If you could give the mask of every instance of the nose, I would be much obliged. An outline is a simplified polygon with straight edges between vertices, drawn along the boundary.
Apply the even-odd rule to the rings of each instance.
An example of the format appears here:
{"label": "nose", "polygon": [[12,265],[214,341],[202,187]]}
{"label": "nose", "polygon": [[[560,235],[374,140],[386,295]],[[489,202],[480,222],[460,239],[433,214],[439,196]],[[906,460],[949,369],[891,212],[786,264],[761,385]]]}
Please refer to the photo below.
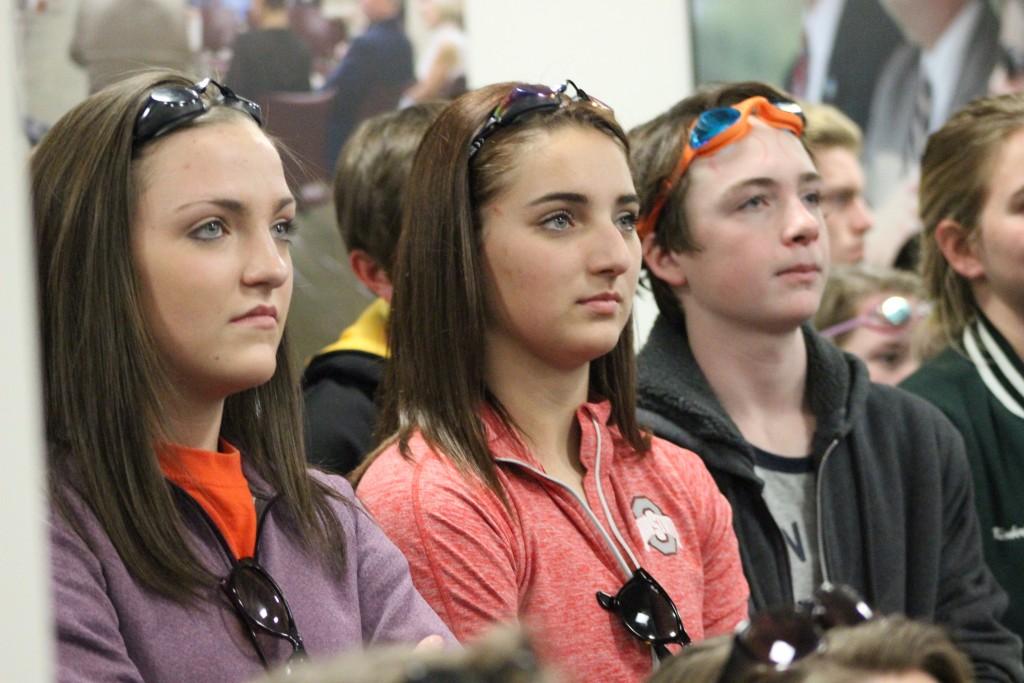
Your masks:
{"label": "nose", "polygon": [[273,237],[269,230],[260,229],[255,231],[247,242],[243,272],[243,283],[248,286],[273,289],[284,285],[291,275],[292,265],[288,244]]}
{"label": "nose", "polygon": [[786,227],[783,237],[784,241],[787,245],[791,244],[808,245],[818,240],[823,227],[824,221],[822,211],[816,207],[809,207],[804,201],[802,196],[794,196],[789,202],[789,209],[786,215]]}
{"label": "nose", "polygon": [[634,264],[638,266],[641,258],[640,240],[634,231],[626,232],[620,229],[612,220],[591,235],[589,250],[589,265],[592,272],[612,279],[629,271]]}
{"label": "nose", "polygon": [[874,215],[867,203],[863,197],[859,197],[854,200],[853,213],[853,219],[850,224],[856,234],[861,235],[867,232],[872,228],[874,221]]}

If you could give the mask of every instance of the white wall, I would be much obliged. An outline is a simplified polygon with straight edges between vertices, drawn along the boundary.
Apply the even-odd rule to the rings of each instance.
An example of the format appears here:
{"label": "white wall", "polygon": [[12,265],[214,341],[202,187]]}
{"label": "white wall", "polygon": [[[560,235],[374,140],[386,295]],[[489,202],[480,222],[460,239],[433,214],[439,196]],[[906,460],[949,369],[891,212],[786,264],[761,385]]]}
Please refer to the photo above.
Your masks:
{"label": "white wall", "polygon": [[32,234],[29,218],[24,164],[27,153],[17,108],[15,67],[14,2],[0,2],[0,92],[9,95],[0,99],[0,197],[0,206],[5,206],[9,225],[0,255],[0,278],[4,302],[0,309],[0,452],[3,458],[3,475],[0,479],[0,546],[3,550],[3,560],[0,564],[0,603],[3,607],[0,629],[0,681],[40,682],[52,679],[51,621],[48,596],[49,570],[46,553],[44,485],[33,267],[31,251]]}
{"label": "white wall", "polygon": [[687,2],[683,0],[556,0],[464,0],[469,50],[469,84],[474,87],[502,80],[522,80],[557,85],[569,77],[614,108],[621,123],[629,129],[668,108],[692,90],[692,54],[689,39]]}

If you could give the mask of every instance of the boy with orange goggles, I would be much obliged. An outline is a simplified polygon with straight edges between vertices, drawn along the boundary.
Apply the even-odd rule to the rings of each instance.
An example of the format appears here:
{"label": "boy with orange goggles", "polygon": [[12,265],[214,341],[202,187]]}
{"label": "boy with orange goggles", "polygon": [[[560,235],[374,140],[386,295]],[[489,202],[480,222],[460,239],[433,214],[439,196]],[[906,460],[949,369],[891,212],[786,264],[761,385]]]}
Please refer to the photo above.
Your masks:
{"label": "boy with orange goggles", "polygon": [[797,103],[786,100],[770,100],[763,96],[753,96],[729,107],[718,107],[704,111],[694,121],[683,140],[683,149],[677,165],[663,183],[663,187],[651,206],[650,210],[639,220],[637,228],[641,238],[654,231],[659,217],[668,198],[694,159],[700,156],[713,154],[723,147],[740,139],[748,134],[751,128],[749,117],[754,116],[771,126],[790,131],[798,137],[802,136],[805,122],[803,111]]}
{"label": "boy with orange goggles", "polygon": [[950,420],[918,398],[871,382],[863,362],[828,342],[808,324],[820,303],[829,266],[829,244],[821,207],[823,181],[801,137],[804,122],[782,93],[760,83],[743,83],[698,92],[630,133],[634,180],[641,204],[644,261],[660,313],[638,358],[638,419],[658,436],[698,453],[732,508],[732,519],[754,612],[811,600],[821,581],[850,585],[882,613],[898,612],[945,627],[973,662],[978,681],[1023,681],[1019,640],[1000,623],[1007,599],[984,562],[970,472],[962,440]]}

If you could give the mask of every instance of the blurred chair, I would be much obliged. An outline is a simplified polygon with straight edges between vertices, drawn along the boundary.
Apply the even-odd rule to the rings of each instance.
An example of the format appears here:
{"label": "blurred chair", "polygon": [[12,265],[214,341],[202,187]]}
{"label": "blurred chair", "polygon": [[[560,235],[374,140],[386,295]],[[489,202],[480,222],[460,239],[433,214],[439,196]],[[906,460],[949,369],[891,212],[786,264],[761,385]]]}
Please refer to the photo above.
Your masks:
{"label": "blurred chair", "polygon": [[376,85],[368,91],[357,109],[356,118],[356,127],[362,121],[375,115],[394,110],[398,108],[399,101],[403,93],[412,83],[405,83]]}
{"label": "blurred chair", "polygon": [[327,124],[334,92],[327,90],[312,92],[283,92],[269,93],[261,101],[265,114],[265,127],[268,133],[279,140],[286,149],[282,155],[285,175],[301,209],[324,203],[330,200],[333,170],[326,162]]}

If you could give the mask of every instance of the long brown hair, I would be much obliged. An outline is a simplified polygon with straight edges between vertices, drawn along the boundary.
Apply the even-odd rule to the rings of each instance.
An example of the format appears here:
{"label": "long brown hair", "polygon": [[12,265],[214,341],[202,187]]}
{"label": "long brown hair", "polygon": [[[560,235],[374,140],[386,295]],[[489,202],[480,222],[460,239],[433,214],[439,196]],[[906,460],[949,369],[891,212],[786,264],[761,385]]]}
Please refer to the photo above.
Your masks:
{"label": "long brown hair", "polygon": [[[628,155],[627,137],[608,111],[582,102],[566,102],[559,109],[525,114],[512,125],[497,130],[471,159],[469,153],[471,140],[500,100],[520,83],[502,83],[471,92],[450,103],[427,133],[415,157],[403,218],[403,227],[392,281],[395,285],[389,334],[392,355],[386,369],[377,432],[380,441],[396,439],[403,454],[408,455],[408,441],[416,431],[463,470],[478,476],[503,499],[480,413],[486,405],[493,410],[511,434],[517,433],[510,417],[487,388],[484,373],[484,343],[487,320],[484,271],[480,240],[480,208],[501,191],[524,143],[542,132],[572,125],[595,129],[617,141]],[[649,439],[638,427],[635,416],[635,367],[631,322],[627,323],[614,349],[590,363],[590,391],[612,402],[612,420],[628,443],[640,453],[649,450]],[[356,481],[374,460],[373,454],[353,475]]]}
{"label": "long brown hair", "polygon": [[[791,100],[792,98],[766,84],[755,81],[714,86],[685,98],[660,115],[630,131],[634,180],[641,204],[641,214],[648,213],[683,152],[682,141],[691,124],[700,114],[709,109],[730,106],[754,96],[762,96],[772,100]],[[689,185],[688,172],[683,174],[668,198],[654,227],[655,241],[662,249],[675,252],[698,252],[701,248],[692,235],[685,211],[686,197]],[[684,321],[682,308],[672,288],[648,270],[646,274],[661,315],[681,326]]]}
{"label": "long brown hair", "polygon": [[[72,487],[91,508],[130,572],[144,585],[176,601],[188,601],[213,579],[198,563],[170,488],[162,475],[153,447],[169,433],[161,400],[174,389],[145,320],[139,282],[131,251],[132,222],[139,194],[132,140],[134,120],[149,91],[158,84],[191,85],[190,80],[175,72],[159,71],[137,76],[92,95],[59,120],[35,149],[30,163],[36,238],[46,424],[51,497],[66,520],[77,529],[79,524],[64,495]],[[306,473],[297,385],[290,372],[285,340],[281,341],[274,375],[269,382],[226,399],[220,434],[241,450],[247,463],[277,491],[299,538],[337,572],[344,564],[344,533],[330,505],[333,490],[311,479]],[[189,125],[202,125],[244,115],[225,107],[215,107]]]}

